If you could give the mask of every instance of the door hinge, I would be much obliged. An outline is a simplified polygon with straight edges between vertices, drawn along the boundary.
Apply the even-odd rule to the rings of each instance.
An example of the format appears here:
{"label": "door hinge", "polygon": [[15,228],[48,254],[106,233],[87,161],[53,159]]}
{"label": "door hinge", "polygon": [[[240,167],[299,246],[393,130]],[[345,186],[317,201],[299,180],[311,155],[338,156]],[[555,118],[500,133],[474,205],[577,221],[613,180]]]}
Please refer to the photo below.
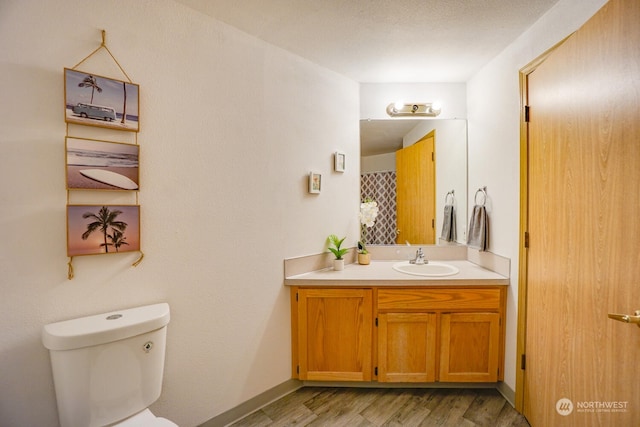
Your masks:
{"label": "door hinge", "polygon": [[435,161],[435,153],[434,152],[430,153],[433,155],[431,155],[432,159],[432,162]]}
{"label": "door hinge", "polygon": [[298,301],[299,295],[297,291],[296,294],[296,303]]}
{"label": "door hinge", "polygon": [[529,248],[529,234],[530,233],[526,232],[524,234],[524,246],[525,248]]}
{"label": "door hinge", "polygon": [[432,228],[435,228],[435,219],[432,218]]}
{"label": "door hinge", "polygon": [[296,368],[296,373],[299,374],[300,370],[299,365],[297,365]]}
{"label": "door hinge", "polygon": [[376,316],[375,321],[375,325],[377,328],[378,324],[378,319]]}
{"label": "door hinge", "polygon": [[526,366],[526,356],[527,355],[523,354],[521,356],[521,370],[525,370]]}
{"label": "door hinge", "polygon": [[374,373],[377,377],[378,373],[378,367],[375,367],[374,369]]}
{"label": "door hinge", "polygon": [[527,106],[524,106],[524,121],[528,123],[530,120],[530,108],[527,104]]}

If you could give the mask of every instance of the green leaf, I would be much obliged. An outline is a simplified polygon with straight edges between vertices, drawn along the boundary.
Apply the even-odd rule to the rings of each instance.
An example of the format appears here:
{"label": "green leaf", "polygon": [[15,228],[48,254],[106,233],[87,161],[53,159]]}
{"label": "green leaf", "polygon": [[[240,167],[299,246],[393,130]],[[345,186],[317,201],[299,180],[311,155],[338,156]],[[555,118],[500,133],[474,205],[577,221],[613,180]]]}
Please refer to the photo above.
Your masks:
{"label": "green leaf", "polygon": [[343,255],[345,255],[349,250],[344,248],[340,249],[342,244],[347,237],[340,238],[334,234],[328,236],[328,241],[333,247],[329,246],[329,251],[331,251],[337,259],[342,259]]}

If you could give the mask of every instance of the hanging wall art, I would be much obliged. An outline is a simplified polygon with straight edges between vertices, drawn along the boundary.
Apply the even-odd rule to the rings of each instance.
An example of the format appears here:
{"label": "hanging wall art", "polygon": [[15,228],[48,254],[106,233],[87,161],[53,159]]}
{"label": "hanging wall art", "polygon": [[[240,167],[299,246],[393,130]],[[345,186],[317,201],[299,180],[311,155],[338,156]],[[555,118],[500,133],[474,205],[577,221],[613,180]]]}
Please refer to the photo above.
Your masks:
{"label": "hanging wall art", "polygon": [[65,121],[69,123],[91,126],[95,126],[127,131],[139,131],[139,86],[135,84],[100,76],[96,74],[65,68]]}
{"label": "hanging wall art", "polygon": [[[132,81],[105,44],[106,33],[103,29],[101,45],[72,68],[64,68],[64,114],[67,130],[65,140],[67,203],[67,235],[68,279],[74,278],[73,257],[85,255],[112,254],[128,252],[139,252],[139,257],[131,266],[137,266],[144,257],[140,243],[140,206],[138,202],[140,176],[138,134],[140,127],[140,87]],[[79,67],[87,67],[84,62],[99,52],[108,54],[126,80],[108,77]],[[131,204],[114,204],[107,201],[102,190],[124,191],[124,198],[131,198]],[[82,193],[92,200],[104,200],[98,204],[71,203],[72,195],[82,194],[74,190],[97,190],[95,195]]]}
{"label": "hanging wall art", "polygon": [[140,251],[140,206],[134,205],[67,205],[67,255],[71,257],[83,255],[108,254],[136,251]]}
{"label": "hanging wall art", "polygon": [[139,190],[139,146],[137,145],[71,137],[66,137],[66,155],[67,189],[118,190]]}
{"label": "hanging wall art", "polygon": [[321,191],[321,181],[322,181],[320,173],[311,171],[309,174],[308,181],[308,192],[312,194],[319,194]]}
{"label": "hanging wall art", "polygon": [[334,170],[337,172],[345,172],[346,166],[346,154],[341,152],[335,152],[334,155]]}

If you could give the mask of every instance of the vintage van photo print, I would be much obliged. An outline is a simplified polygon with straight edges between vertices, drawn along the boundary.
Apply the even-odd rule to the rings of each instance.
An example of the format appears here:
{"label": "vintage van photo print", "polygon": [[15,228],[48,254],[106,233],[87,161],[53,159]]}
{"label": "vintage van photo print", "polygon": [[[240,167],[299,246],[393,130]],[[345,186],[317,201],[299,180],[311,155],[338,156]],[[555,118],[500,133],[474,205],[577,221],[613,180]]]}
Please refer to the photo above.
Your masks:
{"label": "vintage van photo print", "polygon": [[65,94],[65,119],[67,123],[101,127],[120,130],[139,132],[139,85],[94,74],[65,68],[64,72]]}

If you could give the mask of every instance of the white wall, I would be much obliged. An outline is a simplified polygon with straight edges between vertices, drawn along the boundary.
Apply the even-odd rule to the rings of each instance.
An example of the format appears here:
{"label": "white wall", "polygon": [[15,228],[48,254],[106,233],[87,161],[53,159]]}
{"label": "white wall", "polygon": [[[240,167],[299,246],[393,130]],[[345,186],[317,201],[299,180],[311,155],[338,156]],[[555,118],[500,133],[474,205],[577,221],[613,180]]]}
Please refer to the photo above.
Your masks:
{"label": "white wall", "polygon": [[361,172],[362,174],[366,173],[388,171],[396,171],[395,156],[395,152],[392,153],[388,153],[361,157]]}
{"label": "white wall", "polygon": [[511,286],[509,290],[505,373],[505,383],[515,390],[516,357],[517,295],[519,232],[519,164],[520,160],[519,143],[519,70],[577,29],[593,15],[607,1],[603,0],[560,0],[552,9],[467,82],[469,150],[469,207],[473,206],[473,195],[480,186],[487,186],[488,200],[486,204],[490,219],[490,251],[511,259]]}
{"label": "white wall", "polygon": [[[0,424],[8,426],[57,426],[57,413],[48,355],[40,340],[41,326],[50,322],[166,300],[172,308],[163,395],[151,410],[184,426],[195,426],[290,378],[290,327],[288,293],[283,284],[283,258],[325,251],[325,236],[335,232],[355,242],[358,236],[359,160],[359,84],[258,40],[170,0],[126,0],[80,1],[3,0],[0,4],[0,147],[0,224],[4,234],[0,248]],[[63,67],[72,67],[101,44],[100,29],[107,30],[107,46],[140,89],[141,190],[140,194],[143,261],[138,267],[130,267],[137,253],[74,258],[75,278],[67,281],[65,210],[66,205],[63,104]],[[135,203],[135,197],[126,193],[75,193],[70,196],[72,203]],[[123,79],[103,49],[86,64],[88,71]],[[323,189],[320,195],[306,194],[307,174],[312,169],[323,173]],[[351,168],[344,173],[332,173],[333,151],[345,151]],[[102,136],[96,128],[80,129],[71,130]]]}

